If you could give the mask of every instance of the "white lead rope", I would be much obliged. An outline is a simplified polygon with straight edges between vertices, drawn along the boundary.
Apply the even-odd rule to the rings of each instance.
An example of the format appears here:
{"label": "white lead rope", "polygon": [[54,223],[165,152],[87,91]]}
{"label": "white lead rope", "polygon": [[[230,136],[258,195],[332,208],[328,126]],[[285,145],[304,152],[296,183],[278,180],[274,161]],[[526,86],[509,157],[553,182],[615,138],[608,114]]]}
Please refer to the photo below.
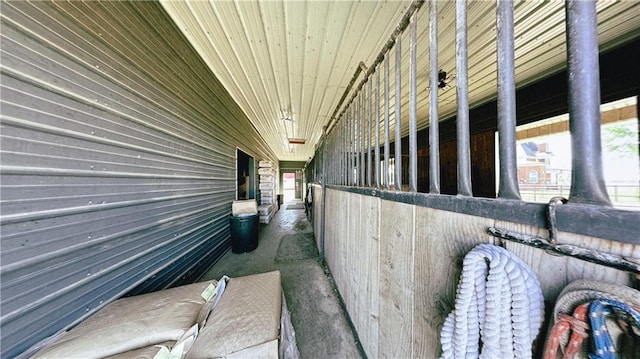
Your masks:
{"label": "white lead rope", "polygon": [[442,359],[473,358],[501,359],[506,358],[532,358],[532,343],[536,337],[544,319],[544,301],[540,285],[535,275],[527,265],[517,256],[501,247],[489,244],[479,244],[465,256],[461,278],[458,284],[454,310],[448,316],[441,331]]}

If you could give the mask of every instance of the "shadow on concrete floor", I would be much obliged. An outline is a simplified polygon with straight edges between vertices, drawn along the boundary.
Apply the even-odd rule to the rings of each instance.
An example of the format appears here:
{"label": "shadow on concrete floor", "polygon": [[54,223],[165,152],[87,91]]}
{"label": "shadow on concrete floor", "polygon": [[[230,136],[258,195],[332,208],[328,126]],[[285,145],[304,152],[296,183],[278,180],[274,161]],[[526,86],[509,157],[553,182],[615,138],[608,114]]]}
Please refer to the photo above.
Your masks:
{"label": "shadow on concrete floor", "polygon": [[316,245],[313,233],[300,233],[296,234],[289,234],[285,235],[281,238],[280,243],[275,260],[277,262],[283,262],[296,261],[308,259],[317,259],[319,255]]}
{"label": "shadow on concrete floor", "polygon": [[364,356],[351,327],[332,281],[325,267],[318,261],[318,252],[312,228],[303,210],[284,210],[289,205],[300,205],[300,201],[285,203],[268,225],[261,224],[258,248],[250,253],[236,254],[229,251],[202,276],[201,281],[220,278],[224,275],[236,277],[276,270],[281,272],[282,287],[291,317],[301,358],[363,358]]}

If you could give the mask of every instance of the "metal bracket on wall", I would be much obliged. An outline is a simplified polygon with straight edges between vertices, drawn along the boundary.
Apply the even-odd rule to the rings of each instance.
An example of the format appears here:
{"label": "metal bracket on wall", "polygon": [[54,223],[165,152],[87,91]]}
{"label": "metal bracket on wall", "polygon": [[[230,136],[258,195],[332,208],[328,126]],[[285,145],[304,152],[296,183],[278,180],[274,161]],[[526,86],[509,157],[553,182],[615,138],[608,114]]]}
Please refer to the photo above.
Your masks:
{"label": "metal bracket on wall", "polygon": [[637,262],[638,259],[630,259],[620,256],[567,244],[551,244],[547,239],[522,233],[513,232],[503,229],[488,226],[487,231],[492,236],[545,250],[554,253],[573,257],[590,262],[634,273],[640,274],[640,262]]}
{"label": "metal bracket on wall", "polygon": [[568,200],[563,197],[558,196],[552,198],[549,202],[547,208],[547,218],[549,226],[549,242],[554,245],[558,244],[557,243],[557,228],[556,211],[556,207],[562,204],[566,204]]}
{"label": "metal bracket on wall", "polygon": [[555,213],[557,205],[567,203],[567,199],[560,197],[555,197],[550,200],[547,211],[549,227],[549,239],[506,230],[488,226],[487,231],[491,236],[545,250],[553,254],[569,256],[590,262],[634,273],[640,275],[640,258],[626,258],[622,256],[600,252],[596,250],[588,249],[573,245],[565,244],[558,244],[558,238]]}

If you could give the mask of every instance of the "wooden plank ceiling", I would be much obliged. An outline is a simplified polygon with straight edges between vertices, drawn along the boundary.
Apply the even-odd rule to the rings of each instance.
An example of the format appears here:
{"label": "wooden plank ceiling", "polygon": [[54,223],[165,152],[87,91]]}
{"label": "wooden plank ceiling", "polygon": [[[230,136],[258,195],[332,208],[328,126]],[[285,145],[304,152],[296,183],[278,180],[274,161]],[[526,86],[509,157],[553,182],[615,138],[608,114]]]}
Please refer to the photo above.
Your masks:
{"label": "wooden plank ceiling", "polygon": [[[304,161],[313,156],[315,146],[360,62],[370,66],[412,2],[408,1],[243,1],[161,0],[162,5],[189,41],[237,102],[260,134],[281,160]],[[565,58],[564,1],[515,1],[515,30],[516,78],[519,87],[564,68]],[[475,106],[494,98],[496,90],[495,1],[469,1],[468,20],[470,103]],[[640,1],[599,1],[597,5],[601,49],[610,48],[637,37],[640,31]],[[426,128],[428,119],[428,28],[429,4],[424,4],[418,13],[418,129]],[[439,17],[439,68],[455,75],[455,1],[439,1],[438,5]],[[451,76],[447,87],[439,91],[439,113],[443,119],[455,112],[455,76]],[[402,120],[405,134],[408,110],[408,30],[402,37],[403,67]],[[289,144],[288,138],[304,139],[306,144]],[[395,63],[392,57],[390,64],[393,70]]]}

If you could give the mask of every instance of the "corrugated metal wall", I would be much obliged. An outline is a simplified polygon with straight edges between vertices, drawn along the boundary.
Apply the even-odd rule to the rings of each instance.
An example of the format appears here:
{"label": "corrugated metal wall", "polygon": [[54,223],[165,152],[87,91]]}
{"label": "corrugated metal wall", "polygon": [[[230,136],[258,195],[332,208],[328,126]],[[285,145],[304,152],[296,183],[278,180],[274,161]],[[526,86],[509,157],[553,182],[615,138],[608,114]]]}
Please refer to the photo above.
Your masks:
{"label": "corrugated metal wall", "polygon": [[1,149],[1,294],[2,357],[13,357],[45,337],[75,323],[108,302],[124,294],[154,290],[197,278],[210,264],[228,248],[230,203],[235,199],[235,158],[237,144],[257,159],[277,160],[254,128],[183,37],[157,2],[8,2],[2,4],[1,73],[2,96]]}

